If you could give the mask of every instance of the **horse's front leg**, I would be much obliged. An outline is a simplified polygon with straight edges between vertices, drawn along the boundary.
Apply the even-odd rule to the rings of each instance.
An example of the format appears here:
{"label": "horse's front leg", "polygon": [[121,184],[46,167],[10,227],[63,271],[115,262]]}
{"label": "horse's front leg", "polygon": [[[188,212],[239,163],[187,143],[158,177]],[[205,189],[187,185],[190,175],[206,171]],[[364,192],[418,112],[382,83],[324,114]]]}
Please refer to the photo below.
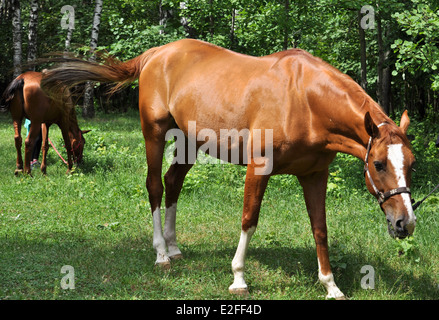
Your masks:
{"label": "horse's front leg", "polygon": [[249,243],[252,236],[256,229],[261,205],[262,199],[269,179],[269,175],[255,175],[255,167],[253,164],[249,164],[247,168],[244,193],[244,202],[242,218],[242,226],[240,240],[234,257],[232,261],[232,269],[234,276],[234,282],[229,288],[229,292],[235,294],[248,294],[248,288],[244,278],[244,271],[245,259]]}
{"label": "horse's front leg", "polygon": [[316,245],[319,269],[319,280],[325,287],[327,291],[327,299],[333,298],[338,299],[345,299],[344,295],[335,284],[330,265],[327,238],[327,232],[325,206],[326,192],[328,173],[327,169],[320,172],[316,172],[310,175],[303,177],[298,177],[303,189],[307,210],[310,218],[312,230]]}
{"label": "horse's front leg", "polygon": [[16,166],[15,175],[19,175],[18,174],[23,171],[23,162],[21,149],[22,147],[22,139],[21,134],[22,120],[20,119],[14,119],[13,122],[14,129],[15,133],[14,138],[15,142],[15,146],[17,154]]}
{"label": "horse's front leg", "polygon": [[41,127],[41,123],[34,120],[31,124],[28,136],[25,140],[25,151],[24,168],[24,172],[30,175],[31,175],[31,167],[32,155],[35,144],[37,137],[40,133]]}
{"label": "horse's front leg", "polygon": [[47,162],[47,154],[49,147],[48,142],[49,126],[43,123],[41,126],[42,134],[42,155],[41,170],[44,175],[46,174]]}

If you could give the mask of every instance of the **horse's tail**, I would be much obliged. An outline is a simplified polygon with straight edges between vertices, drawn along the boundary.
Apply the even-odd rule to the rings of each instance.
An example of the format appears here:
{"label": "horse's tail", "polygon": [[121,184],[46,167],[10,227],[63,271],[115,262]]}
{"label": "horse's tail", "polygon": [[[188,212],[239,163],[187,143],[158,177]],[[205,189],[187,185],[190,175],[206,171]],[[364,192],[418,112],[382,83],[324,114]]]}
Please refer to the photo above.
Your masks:
{"label": "horse's tail", "polygon": [[59,88],[70,88],[78,84],[91,81],[106,83],[113,83],[109,91],[113,93],[137,79],[140,75],[143,68],[147,62],[158,48],[152,48],[137,57],[125,62],[121,62],[112,58],[105,58],[102,64],[94,61],[90,61],[78,58],[71,57],[58,59],[62,64],[58,67],[44,71],[41,83],[41,88],[51,96],[58,95],[60,92]]}
{"label": "horse's tail", "polygon": [[9,110],[10,104],[13,99],[18,92],[22,96],[23,89],[24,85],[24,79],[18,77],[12,81],[7,87],[4,92],[0,100],[0,112],[6,112]]}

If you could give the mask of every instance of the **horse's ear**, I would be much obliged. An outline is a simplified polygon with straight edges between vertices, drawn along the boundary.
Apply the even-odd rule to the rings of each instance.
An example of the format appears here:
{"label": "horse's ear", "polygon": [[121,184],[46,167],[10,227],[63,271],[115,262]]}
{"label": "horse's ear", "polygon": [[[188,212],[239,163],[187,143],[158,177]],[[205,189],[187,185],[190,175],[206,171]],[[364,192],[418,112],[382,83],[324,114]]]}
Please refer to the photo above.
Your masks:
{"label": "horse's ear", "polygon": [[91,131],[92,130],[81,130],[82,134],[85,134]]}
{"label": "horse's ear", "polygon": [[400,127],[404,134],[406,134],[410,123],[410,120],[408,116],[408,112],[406,109],[402,115],[400,123]]}
{"label": "horse's ear", "polygon": [[372,138],[376,138],[378,136],[379,132],[377,125],[374,122],[371,117],[369,112],[366,112],[365,116],[364,121],[365,128],[367,132]]}

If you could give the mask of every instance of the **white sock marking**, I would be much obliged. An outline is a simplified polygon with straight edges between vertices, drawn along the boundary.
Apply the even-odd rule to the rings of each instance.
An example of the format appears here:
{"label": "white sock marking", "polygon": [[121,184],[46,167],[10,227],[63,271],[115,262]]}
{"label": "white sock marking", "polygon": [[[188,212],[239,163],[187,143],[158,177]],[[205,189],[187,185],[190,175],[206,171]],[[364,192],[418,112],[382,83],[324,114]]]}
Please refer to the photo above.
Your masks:
{"label": "white sock marking", "polygon": [[234,257],[232,261],[232,270],[234,274],[234,280],[233,284],[229,288],[229,290],[240,289],[246,289],[247,287],[244,278],[244,270],[245,258],[248,246],[251,238],[257,227],[252,227],[245,231],[241,231],[240,240]]}
{"label": "white sock marking", "polygon": [[168,256],[170,257],[181,254],[181,252],[177,246],[176,235],[176,215],[177,203],[173,203],[169,208],[166,208],[165,220],[164,231],[164,236],[166,243],[168,247]]}
{"label": "white sock marking", "polygon": [[155,263],[157,264],[169,262],[169,258],[166,252],[166,245],[165,240],[163,236],[161,222],[161,215],[160,208],[156,208],[153,213],[153,246],[156,250],[157,255],[157,259]]}
{"label": "white sock marking", "polygon": [[344,295],[340,290],[335,283],[334,278],[332,273],[327,273],[329,274],[325,275],[322,274],[319,260],[318,259],[319,271],[319,279],[326,289],[328,294],[327,293],[326,299],[333,299],[342,298],[345,296]]}

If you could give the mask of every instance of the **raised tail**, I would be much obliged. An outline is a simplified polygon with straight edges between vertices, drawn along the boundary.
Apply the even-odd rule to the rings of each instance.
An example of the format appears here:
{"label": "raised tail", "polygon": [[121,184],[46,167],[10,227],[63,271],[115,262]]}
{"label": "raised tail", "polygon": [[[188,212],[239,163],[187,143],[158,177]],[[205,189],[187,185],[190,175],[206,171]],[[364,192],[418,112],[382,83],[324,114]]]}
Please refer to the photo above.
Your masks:
{"label": "raised tail", "polygon": [[6,112],[9,110],[10,104],[13,99],[17,93],[20,93],[22,97],[22,93],[24,85],[24,79],[18,77],[12,81],[5,90],[0,100],[0,112]]}
{"label": "raised tail", "polygon": [[41,88],[51,96],[56,96],[60,92],[59,88],[70,88],[78,84],[91,81],[106,83],[113,83],[109,93],[114,93],[122,87],[136,80],[139,76],[144,66],[158,48],[152,48],[137,57],[125,62],[121,62],[112,58],[105,58],[103,64],[78,58],[62,58],[55,60],[63,63],[55,68],[44,71],[41,83]]}

